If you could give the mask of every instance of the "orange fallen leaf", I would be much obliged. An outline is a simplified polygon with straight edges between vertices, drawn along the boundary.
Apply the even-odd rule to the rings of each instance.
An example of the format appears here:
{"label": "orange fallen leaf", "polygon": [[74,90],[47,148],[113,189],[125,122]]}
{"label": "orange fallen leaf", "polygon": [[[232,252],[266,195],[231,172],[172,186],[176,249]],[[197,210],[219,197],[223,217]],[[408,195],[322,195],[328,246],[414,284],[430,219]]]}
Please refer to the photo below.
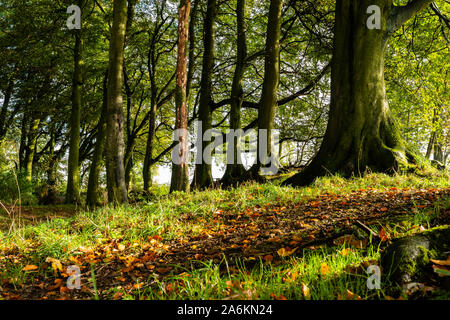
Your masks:
{"label": "orange fallen leaf", "polygon": [[119,291],[115,293],[113,297],[113,300],[118,300],[122,298],[123,294],[121,291]]}
{"label": "orange fallen leaf", "polygon": [[67,293],[71,291],[68,287],[62,286],[60,288],[60,293]]}
{"label": "orange fallen leaf", "polygon": [[133,285],[133,289],[138,289],[142,288],[143,284],[144,283],[137,283]]}
{"label": "orange fallen leaf", "polygon": [[327,263],[326,262],[322,262],[320,266],[320,273],[323,275],[325,275],[330,272],[330,269]]}
{"label": "orange fallen leaf", "polygon": [[282,295],[277,296],[273,293],[271,293],[270,296],[275,300],[287,300],[287,298]]}
{"label": "orange fallen leaf", "polygon": [[195,254],[194,258],[197,260],[200,260],[203,256],[203,254]]}
{"label": "orange fallen leaf", "polygon": [[448,260],[439,260],[431,259],[429,260],[435,264],[443,266],[450,266],[450,254],[447,259]]}
{"label": "orange fallen leaf", "polygon": [[342,256],[345,256],[352,251],[351,248],[345,248],[341,250],[340,253]]}
{"label": "orange fallen leaf", "polygon": [[23,271],[30,271],[37,270],[38,268],[38,266],[34,265],[29,265],[25,266],[22,270]]}
{"label": "orange fallen leaf", "polygon": [[159,273],[164,274],[169,272],[170,271],[170,267],[165,267],[167,268],[159,267],[161,268],[158,268],[155,270]]}
{"label": "orange fallen leaf", "polygon": [[272,255],[266,255],[265,257],[264,255],[264,260],[267,262],[272,262],[274,258]]}
{"label": "orange fallen leaf", "polygon": [[282,248],[277,251],[278,255],[282,257],[288,256],[294,253],[298,248],[299,247],[297,247],[293,249],[287,248]]}
{"label": "orange fallen leaf", "polygon": [[381,242],[384,242],[388,240],[389,238],[384,228],[380,228],[382,229],[380,230],[379,235]]}

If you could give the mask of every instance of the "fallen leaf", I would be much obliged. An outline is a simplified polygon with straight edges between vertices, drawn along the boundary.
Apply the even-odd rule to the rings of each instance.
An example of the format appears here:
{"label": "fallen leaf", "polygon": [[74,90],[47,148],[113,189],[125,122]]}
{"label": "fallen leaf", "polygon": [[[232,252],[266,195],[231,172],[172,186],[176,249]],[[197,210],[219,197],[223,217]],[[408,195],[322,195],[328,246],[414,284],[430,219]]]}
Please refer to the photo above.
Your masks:
{"label": "fallen leaf", "polygon": [[302,283],[302,293],[306,300],[309,300],[311,298],[310,294],[310,290],[308,286],[304,283]]}
{"label": "fallen leaf", "polygon": [[271,293],[270,296],[275,300],[287,300],[287,298],[282,295],[277,296],[273,293]]}
{"label": "fallen leaf", "polygon": [[133,289],[141,289],[143,285],[143,283],[137,283],[133,285]]}
{"label": "fallen leaf", "polygon": [[382,229],[380,230],[379,235],[381,242],[384,242],[388,240],[389,238],[384,228],[380,228]]}
{"label": "fallen leaf", "polygon": [[288,256],[294,253],[298,248],[299,247],[297,247],[293,249],[287,248],[282,248],[277,251],[278,255],[282,257]]}
{"label": "fallen leaf", "polygon": [[450,266],[450,254],[447,259],[448,260],[437,260],[431,259],[429,260],[435,264],[443,266]]}
{"label": "fallen leaf", "polygon": [[121,291],[119,291],[115,293],[113,297],[113,300],[120,300],[122,298],[123,294]]}
{"label": "fallen leaf", "polygon": [[325,275],[330,272],[330,269],[327,263],[326,262],[322,262],[320,268],[320,273],[323,275]]}
{"label": "fallen leaf", "polygon": [[170,271],[170,267],[165,267],[167,268],[159,267],[161,268],[157,268],[156,271],[161,274],[165,274],[169,272]]}
{"label": "fallen leaf", "polygon": [[22,270],[23,271],[30,271],[37,270],[38,268],[38,266],[34,265],[29,265],[25,266]]}

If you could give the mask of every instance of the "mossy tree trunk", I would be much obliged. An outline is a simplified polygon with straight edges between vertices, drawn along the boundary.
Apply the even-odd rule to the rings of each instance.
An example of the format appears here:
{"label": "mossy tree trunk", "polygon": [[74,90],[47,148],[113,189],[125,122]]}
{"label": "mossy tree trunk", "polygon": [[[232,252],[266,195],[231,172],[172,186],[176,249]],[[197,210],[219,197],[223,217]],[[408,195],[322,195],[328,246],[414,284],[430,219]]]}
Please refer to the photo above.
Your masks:
{"label": "mossy tree trunk", "polygon": [[[385,88],[384,73],[384,60],[386,44],[390,36],[405,22],[430,3],[430,0],[415,0],[404,6],[398,7],[393,5],[393,0],[338,0],[336,6],[336,18],[331,80],[331,103],[327,130],[320,149],[310,164],[303,171],[287,180],[284,183],[298,186],[310,184],[316,177],[331,173],[340,173],[346,176],[363,173],[367,169],[378,172],[395,172],[402,163],[414,162],[414,155],[408,149],[406,143],[401,136],[389,109]],[[372,16],[367,13],[368,6],[377,5],[381,10],[380,20],[381,29],[369,29],[366,21]]]}
{"label": "mossy tree trunk", "polygon": [[[214,34],[215,26],[215,22],[217,14],[217,0],[207,0],[207,9],[204,24],[204,33],[203,42],[204,46],[202,70],[200,89],[200,98],[198,114],[203,129],[198,134],[204,135],[204,133],[212,128],[212,115],[210,106],[212,99],[212,79],[214,63],[214,43],[215,39]],[[201,162],[196,164],[193,185],[194,188],[204,189],[210,187],[213,183],[211,168],[211,165],[205,162],[203,158]],[[203,152],[212,142],[202,140],[201,147],[198,145],[197,157],[203,157]]]}
{"label": "mossy tree trunk", "polygon": [[[80,165],[79,161],[80,139],[81,105],[83,80],[82,77],[82,69],[83,61],[81,56],[82,52],[82,45],[81,30],[77,29],[73,31],[75,35],[74,60],[74,68],[72,84],[72,104],[70,126],[69,156],[68,161],[68,173],[66,194],[65,203],[78,203],[80,200],[80,192],[79,188],[80,182]],[[79,5],[82,3],[79,0]]]}
{"label": "mossy tree trunk", "polygon": [[125,180],[124,157],[124,128],[123,99],[122,95],[123,77],[124,44],[127,18],[127,0],[118,0],[114,1],[112,30],[109,53],[109,60],[108,83],[107,93],[108,97],[107,112],[107,132],[106,159],[108,199],[111,203],[128,203],[128,198]]}
{"label": "mossy tree trunk", "polygon": [[89,175],[87,193],[86,204],[89,206],[96,206],[101,203],[99,203],[99,177],[102,166],[102,161],[104,153],[106,133],[107,102],[107,82],[108,77],[106,71],[103,83],[103,99],[101,112],[100,119],[99,119],[95,145],[90,168]]}
{"label": "mossy tree trunk", "polygon": [[25,148],[24,163],[23,165],[25,170],[25,174],[26,180],[30,182],[32,181],[34,156],[36,152],[36,145],[38,136],[38,132],[39,126],[41,122],[41,119],[38,113],[33,113],[32,118],[29,124],[29,128],[27,132],[27,142]]}
{"label": "mossy tree trunk", "polygon": [[176,129],[181,129],[180,133],[176,135],[179,145],[176,149],[178,153],[177,157],[180,159],[179,163],[172,163],[172,171],[170,191],[181,191],[190,192],[188,165],[189,155],[188,136],[187,132],[188,126],[188,117],[186,96],[187,76],[187,48],[189,32],[189,19],[191,4],[189,0],[181,0],[179,7],[178,44],[177,66],[176,75],[176,90],[175,94],[176,110]]}

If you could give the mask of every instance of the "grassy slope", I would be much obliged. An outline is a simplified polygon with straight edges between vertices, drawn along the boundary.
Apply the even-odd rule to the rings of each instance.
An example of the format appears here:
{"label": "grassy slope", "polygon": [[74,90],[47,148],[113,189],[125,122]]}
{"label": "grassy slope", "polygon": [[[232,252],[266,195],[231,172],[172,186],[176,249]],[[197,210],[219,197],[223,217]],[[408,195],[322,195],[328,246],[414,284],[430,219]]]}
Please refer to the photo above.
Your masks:
{"label": "grassy slope", "polygon": [[[168,253],[178,247],[195,252],[197,243],[205,238],[218,238],[223,232],[221,225],[229,235],[232,222],[218,219],[222,213],[239,216],[242,212],[257,212],[263,208],[279,210],[285,206],[291,209],[318,199],[325,194],[332,198],[334,194],[343,196],[370,191],[371,196],[391,190],[420,189],[424,195],[430,190],[450,188],[449,176],[422,178],[415,176],[388,176],[380,174],[372,174],[365,177],[347,180],[337,177],[320,178],[310,187],[297,189],[278,186],[279,179],[263,185],[251,184],[230,190],[217,190],[157,197],[128,207],[114,208],[107,207],[92,211],[78,211],[68,218],[69,207],[43,208],[37,216],[19,216],[10,209],[10,215],[2,213],[0,240],[0,287],[0,297],[10,298],[16,295],[27,298],[99,298],[198,299],[269,299],[276,298],[301,299],[305,298],[322,299],[351,298],[348,290],[365,299],[386,298],[386,290],[368,290],[366,285],[367,275],[364,269],[370,264],[376,264],[384,244],[351,247],[349,242],[301,247],[293,254],[283,257],[276,251],[287,246],[284,242],[270,248],[272,252],[245,254],[231,254],[234,250],[222,250],[220,259],[213,259],[202,251],[190,258],[192,262],[180,263]],[[450,204],[448,199],[433,199],[417,206],[413,196],[407,200],[411,205],[405,217],[382,224],[392,238],[418,231],[414,226],[430,227],[442,213],[447,214]],[[83,290],[70,291],[65,288],[65,266],[76,264],[82,265]],[[139,265],[148,252],[155,252],[159,263]],[[48,257],[62,261],[63,272],[49,262]],[[370,226],[376,233],[382,228],[379,222]],[[25,265],[36,265],[38,270],[24,271]],[[239,250],[242,238],[234,246]]]}

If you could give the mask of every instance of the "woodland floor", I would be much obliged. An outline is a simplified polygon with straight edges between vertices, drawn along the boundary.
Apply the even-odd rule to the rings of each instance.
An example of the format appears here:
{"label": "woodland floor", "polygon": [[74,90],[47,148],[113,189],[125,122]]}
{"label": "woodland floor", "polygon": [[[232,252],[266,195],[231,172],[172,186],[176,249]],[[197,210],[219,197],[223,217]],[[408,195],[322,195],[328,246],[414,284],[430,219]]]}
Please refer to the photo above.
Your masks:
{"label": "woodland floor", "polygon": [[[197,298],[224,299],[302,299],[306,298],[367,299],[392,299],[387,292],[376,294],[360,288],[364,282],[365,267],[376,263],[380,253],[394,238],[435,226],[450,223],[450,188],[409,188],[388,186],[381,188],[366,187],[341,193],[323,192],[299,201],[282,199],[245,207],[241,210],[230,208],[216,209],[208,215],[201,215],[186,211],[179,214],[177,222],[196,226],[196,231],[180,237],[165,237],[164,231],[132,241],[125,241],[120,237],[104,237],[94,245],[77,247],[55,258],[37,254],[41,244],[30,241],[27,247],[3,246],[0,256],[0,297],[7,299],[164,299],[191,298],[197,286],[215,286],[214,291]],[[76,213],[74,208],[62,206],[53,208],[37,207],[21,207],[21,225],[35,225],[49,219],[70,219],[71,233],[78,233],[82,228],[73,217]],[[356,287],[338,290],[325,294],[318,281],[327,281],[333,286],[333,278],[341,277],[344,272],[349,279],[358,278]],[[81,290],[68,290],[66,269],[70,264],[81,267]],[[250,283],[258,277],[243,279],[248,275],[259,274],[260,278],[270,275],[268,269],[275,273],[281,283]],[[314,272],[299,269],[298,263],[306,263],[316,253],[319,260],[313,268]],[[439,291],[438,279],[430,279],[426,286],[430,292]],[[203,284],[192,278],[201,276],[210,277]],[[214,282],[212,274],[222,278]],[[313,295],[315,290],[323,291],[317,296]],[[267,292],[261,292],[263,286],[267,286]],[[341,265],[335,268],[334,259]],[[351,254],[359,257],[352,260]],[[113,213],[108,219],[114,219]]]}

